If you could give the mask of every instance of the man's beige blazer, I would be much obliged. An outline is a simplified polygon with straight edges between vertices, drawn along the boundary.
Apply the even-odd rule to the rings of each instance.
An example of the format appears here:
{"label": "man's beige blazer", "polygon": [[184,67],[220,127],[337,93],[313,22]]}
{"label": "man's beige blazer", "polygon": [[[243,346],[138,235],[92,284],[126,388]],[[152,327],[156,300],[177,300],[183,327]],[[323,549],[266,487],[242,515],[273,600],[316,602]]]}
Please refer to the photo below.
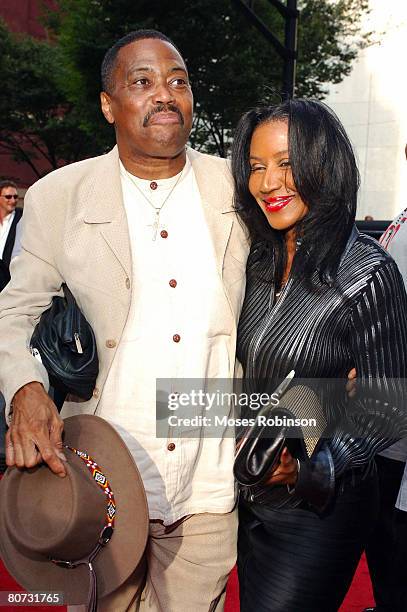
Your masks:
{"label": "man's beige blazer", "polygon": [[[76,409],[63,410],[67,413],[97,413],[98,402],[128,317],[131,295],[132,264],[127,221],[122,196],[117,146],[111,152],[102,156],[72,164],[51,173],[33,185],[26,193],[23,220],[22,251],[11,266],[12,280],[0,296],[0,389],[5,396],[7,407],[17,390],[30,381],[39,381],[48,389],[48,379],[43,365],[29,353],[29,344],[33,329],[42,312],[49,307],[53,296],[62,294],[61,283],[66,282],[95,333],[99,357],[99,374],[93,396],[89,401],[78,403]],[[187,153],[193,167],[200,192],[205,216],[214,247],[218,272],[222,279],[227,300],[220,305],[217,315],[230,333],[229,353],[230,375],[232,377],[235,359],[236,327],[244,295],[245,266],[248,252],[247,236],[232,207],[232,182],[228,165],[225,160],[188,149]]]}

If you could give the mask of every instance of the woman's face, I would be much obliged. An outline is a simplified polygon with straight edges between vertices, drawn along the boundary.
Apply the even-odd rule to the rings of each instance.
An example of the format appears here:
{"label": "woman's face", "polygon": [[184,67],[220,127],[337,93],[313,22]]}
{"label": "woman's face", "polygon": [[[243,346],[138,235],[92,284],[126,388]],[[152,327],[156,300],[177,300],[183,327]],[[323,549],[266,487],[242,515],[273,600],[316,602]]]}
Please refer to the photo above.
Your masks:
{"label": "woman's face", "polygon": [[288,124],[284,119],[260,124],[253,133],[250,146],[250,157],[249,161],[251,169],[249,181],[249,188],[250,192],[265,215],[269,224],[275,229],[284,231],[291,228],[307,214],[308,208],[301,198],[297,191],[293,180],[288,153]]}

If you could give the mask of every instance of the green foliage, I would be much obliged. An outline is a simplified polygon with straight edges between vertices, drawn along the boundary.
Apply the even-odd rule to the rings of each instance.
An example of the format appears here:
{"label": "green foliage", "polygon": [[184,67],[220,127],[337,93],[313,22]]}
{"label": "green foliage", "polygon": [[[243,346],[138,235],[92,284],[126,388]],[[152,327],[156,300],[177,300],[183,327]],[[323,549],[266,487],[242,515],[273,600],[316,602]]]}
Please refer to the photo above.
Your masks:
{"label": "green foliage", "polygon": [[[80,0],[58,0],[60,11],[47,13],[43,18],[52,36],[53,44],[14,35],[0,21],[0,75],[5,93],[0,100],[0,149],[11,151],[16,158],[28,162],[39,175],[39,161],[45,159],[51,169],[61,164],[106,151],[114,142],[114,132],[102,116],[99,103],[100,81],[100,65],[106,50],[124,34],[139,28],[154,28],[162,31],[173,39],[187,62],[195,98],[195,117],[190,142],[195,148],[227,156],[236,122],[243,112],[256,104],[279,99],[283,64],[281,59],[270,44],[247,19],[232,0]],[[299,0],[300,17],[298,32],[299,51],[296,95],[323,98],[328,83],[336,83],[349,73],[352,63],[364,41],[359,32],[361,18],[368,9],[368,0]],[[284,19],[267,0],[251,0],[250,5],[278,39],[284,42]]]}
{"label": "green foliage", "polygon": [[[226,156],[234,126],[242,113],[256,104],[277,98],[281,86],[282,60],[271,46],[231,0],[174,0],[170,3],[159,0],[58,0],[61,10],[59,22],[54,26],[69,77],[61,84],[70,100],[81,109],[82,127],[95,139],[100,150],[106,149],[113,140],[113,132],[104,124],[99,108],[98,93],[100,89],[99,71],[104,52],[123,35],[138,28],[154,28],[162,31],[174,40],[187,62],[195,98],[195,118],[190,144],[200,149]],[[368,0],[299,0],[301,14],[298,33],[299,57],[297,72],[297,95],[323,97],[328,83],[340,81],[350,70],[352,61],[363,41],[359,34],[360,18],[367,10]],[[280,40],[284,41],[284,19],[267,0],[252,0],[251,5],[256,13]]]}
{"label": "green foliage", "polygon": [[352,63],[357,56],[359,49],[369,42],[370,33],[360,33],[360,25],[363,15],[369,12],[369,0],[299,0],[300,16],[298,34],[298,48],[297,81],[296,95],[322,99],[327,92],[329,83],[338,83],[349,74],[352,68]]}
{"label": "green foliage", "polygon": [[2,83],[2,95],[0,99],[0,151],[9,153],[19,162],[28,163],[38,177],[63,163],[77,160],[96,151],[92,142],[84,131],[79,128],[77,112],[57,84],[56,75],[63,71],[58,48],[26,36],[17,36],[9,31],[4,23],[0,20],[0,79]]}

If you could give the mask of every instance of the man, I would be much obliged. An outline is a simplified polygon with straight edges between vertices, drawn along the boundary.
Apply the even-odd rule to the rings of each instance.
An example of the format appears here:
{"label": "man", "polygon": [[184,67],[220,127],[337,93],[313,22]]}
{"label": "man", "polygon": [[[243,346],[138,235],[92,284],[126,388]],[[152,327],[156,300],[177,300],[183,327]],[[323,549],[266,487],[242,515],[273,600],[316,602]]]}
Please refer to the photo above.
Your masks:
{"label": "man", "polygon": [[1,292],[10,280],[9,268],[11,259],[13,254],[13,250],[17,244],[16,236],[17,226],[22,214],[22,210],[16,208],[19,197],[17,191],[17,187],[15,182],[5,180],[0,182],[0,290]]}
{"label": "man", "polygon": [[[111,421],[124,438],[140,469],[148,499],[151,523],[147,557],[148,570],[141,609],[180,612],[222,610],[227,577],[235,562],[236,532],[235,497],[232,470],[235,443],[232,439],[176,438],[158,439],[155,432],[155,380],[161,378],[176,380],[182,378],[232,378],[234,369],[236,326],[243,298],[247,240],[232,208],[232,189],[226,161],[185,149],[192,123],[193,98],[184,61],[172,41],[157,31],[139,31],[125,36],[107,52],[102,67],[101,109],[108,122],[114,125],[117,146],[107,155],[73,164],[48,175],[27,191],[21,253],[12,271],[12,281],[0,301],[0,385],[13,412],[6,448],[8,465],[31,467],[43,459],[59,477],[65,474],[61,443],[62,422],[46,392],[47,379],[43,366],[26,349],[36,320],[66,282],[95,332],[101,368],[91,401],[66,403],[61,416],[93,412]],[[100,604],[100,610],[123,611],[138,605],[142,585],[134,577]]]}
{"label": "man", "polygon": [[[1,292],[10,280],[9,267],[11,259],[18,253],[20,247],[19,232],[20,226],[19,221],[22,214],[22,209],[16,209],[18,201],[18,196],[16,184],[11,181],[5,180],[0,182],[0,290]],[[4,440],[6,425],[4,418],[4,398],[0,392],[0,474],[4,472],[5,466],[5,453]]]}
{"label": "man", "polygon": [[[380,503],[380,513],[366,550],[366,554],[376,603],[376,608],[366,608],[364,612],[405,612],[407,608],[407,586],[405,578],[407,559],[407,438],[404,438],[376,456],[379,479]],[[407,207],[397,216],[384,233],[380,241],[396,261],[407,289]],[[407,144],[404,152],[407,160]]]}

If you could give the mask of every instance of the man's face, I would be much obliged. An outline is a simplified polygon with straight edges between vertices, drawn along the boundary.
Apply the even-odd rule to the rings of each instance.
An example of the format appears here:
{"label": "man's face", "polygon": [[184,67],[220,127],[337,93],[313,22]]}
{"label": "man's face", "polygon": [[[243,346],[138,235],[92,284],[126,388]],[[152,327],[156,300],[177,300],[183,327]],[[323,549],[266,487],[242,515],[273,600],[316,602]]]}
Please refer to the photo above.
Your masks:
{"label": "man's face", "polygon": [[7,216],[9,214],[14,211],[18,202],[18,196],[17,191],[14,187],[8,186],[10,187],[4,187],[1,189],[0,200],[0,210],[3,216]]}
{"label": "man's face", "polygon": [[116,61],[113,80],[114,84],[111,93],[102,92],[101,97],[102,110],[106,119],[115,125],[116,137],[121,157],[136,157],[147,158],[151,157],[170,158],[177,156],[184,148],[192,128],[193,98],[184,61],[172,45],[159,39],[142,39],[120,49]]}

